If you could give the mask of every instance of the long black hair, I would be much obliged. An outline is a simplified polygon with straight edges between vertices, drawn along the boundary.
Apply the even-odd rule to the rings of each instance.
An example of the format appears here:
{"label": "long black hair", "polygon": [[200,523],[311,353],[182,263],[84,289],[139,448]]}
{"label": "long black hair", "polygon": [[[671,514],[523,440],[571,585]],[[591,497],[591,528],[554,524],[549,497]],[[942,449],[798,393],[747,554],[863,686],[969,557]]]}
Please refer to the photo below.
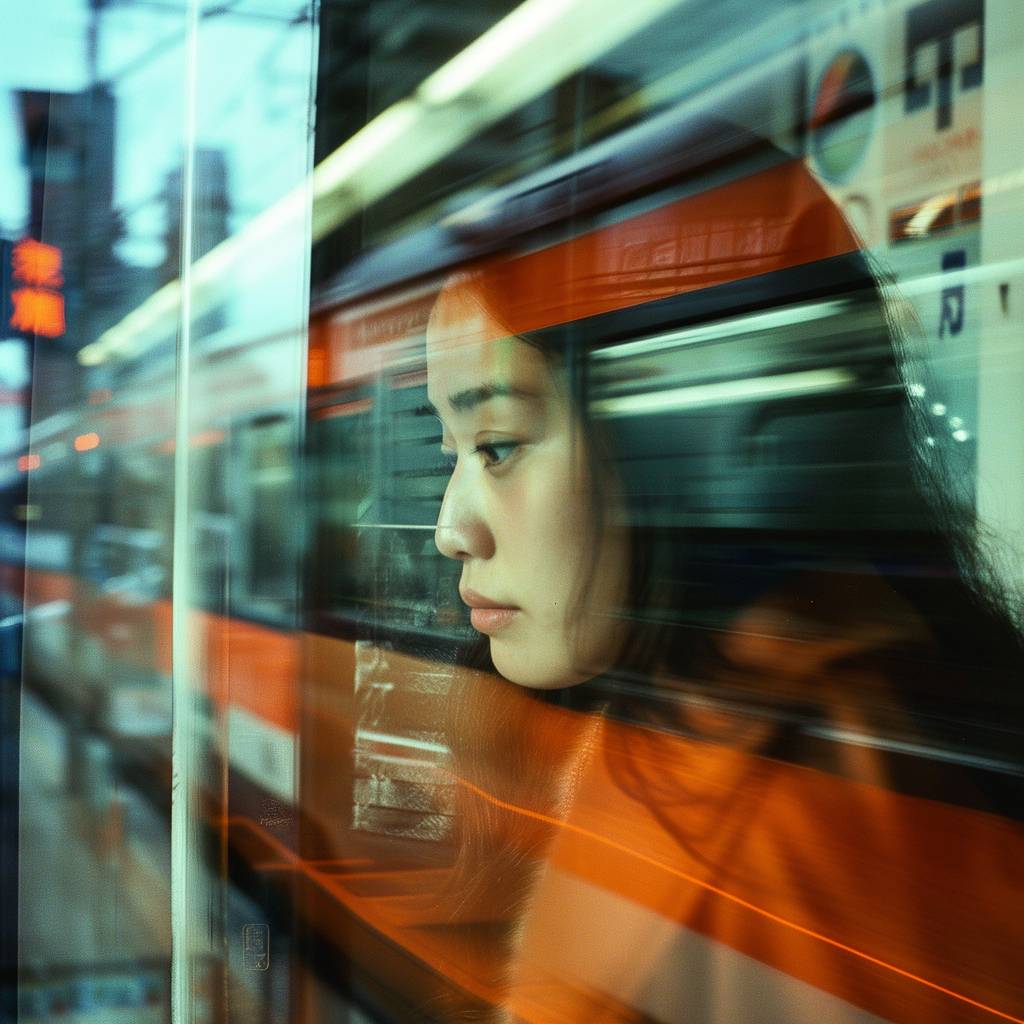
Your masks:
{"label": "long black hair", "polygon": [[[1012,758],[1019,744],[1022,651],[1012,600],[982,547],[973,509],[962,501],[953,446],[929,436],[927,369],[912,359],[910,338],[916,326],[890,279],[862,250],[854,249],[821,261],[647,303],[639,314],[632,308],[516,335],[543,353],[570,393],[593,486],[592,528],[599,537],[612,506],[625,509],[631,553],[626,639],[613,669],[586,684],[538,695],[538,699],[669,728],[680,728],[679,698],[696,694],[769,713],[778,721],[817,726],[829,716],[837,690],[784,692],[763,673],[731,663],[723,641],[744,611],[769,600],[780,612],[779,637],[810,643],[825,636],[864,635],[843,657],[886,685],[850,694],[867,727],[923,743]],[[721,326],[704,345],[741,361],[757,350],[779,349],[785,373],[805,373],[843,366],[848,375],[835,388],[689,411],[664,407],[653,413],[608,415],[609,397],[624,392],[612,358],[639,335],[705,328]],[[468,286],[493,320],[508,319],[508,281],[483,274]],[[837,211],[823,191],[790,229],[794,251]],[[817,757],[797,750],[809,730],[778,729],[775,748],[784,756]],[[752,338],[742,324],[773,310],[779,314]],[[493,671],[484,640],[468,656],[472,665]],[[758,161],[786,159],[785,155],[758,140]],[[737,491],[732,510],[710,492],[717,487]],[[786,311],[804,309],[815,315],[795,317],[796,338]],[[578,599],[585,604],[590,580],[582,579]],[[677,358],[667,345],[664,366]]]}

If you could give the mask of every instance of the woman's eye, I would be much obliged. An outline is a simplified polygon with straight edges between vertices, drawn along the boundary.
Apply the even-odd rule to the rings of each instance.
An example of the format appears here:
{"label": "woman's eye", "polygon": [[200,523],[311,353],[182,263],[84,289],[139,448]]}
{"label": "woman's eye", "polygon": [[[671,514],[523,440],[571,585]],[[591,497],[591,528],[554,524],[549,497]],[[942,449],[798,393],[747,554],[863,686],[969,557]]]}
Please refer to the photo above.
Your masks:
{"label": "woman's eye", "polygon": [[512,456],[520,446],[519,442],[514,441],[479,444],[474,448],[475,452],[481,455],[487,466],[498,466],[502,464]]}

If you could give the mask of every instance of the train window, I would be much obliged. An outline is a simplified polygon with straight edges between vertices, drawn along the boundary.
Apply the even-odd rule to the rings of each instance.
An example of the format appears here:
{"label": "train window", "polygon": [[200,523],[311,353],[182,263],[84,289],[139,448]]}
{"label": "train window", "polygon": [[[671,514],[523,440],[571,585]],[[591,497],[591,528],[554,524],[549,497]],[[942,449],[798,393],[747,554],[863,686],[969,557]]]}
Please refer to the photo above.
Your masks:
{"label": "train window", "polygon": [[449,598],[453,574],[447,570],[433,544],[433,524],[446,480],[439,423],[428,408],[423,371],[404,370],[381,380],[374,389],[358,388],[316,399],[310,410],[309,443],[311,478],[316,481],[308,511],[315,531],[308,611],[322,621],[335,620],[335,628],[377,630],[385,634],[410,628],[457,635],[461,617]]}
{"label": "train window", "polygon": [[194,446],[192,457],[193,470],[189,478],[195,510],[193,530],[193,558],[194,600],[201,608],[222,612],[226,610],[231,572],[231,542],[234,519],[229,505],[231,464],[228,457],[229,441],[225,431],[217,430],[209,435],[208,443]]}
{"label": "train window", "polygon": [[287,417],[270,415],[251,421],[238,435],[240,479],[244,481],[245,499],[238,503],[239,491],[235,492],[234,514],[237,518],[238,534],[234,539],[243,554],[241,564],[243,575],[235,595],[236,601],[249,606],[250,614],[291,617],[294,613],[296,596],[295,585],[298,533],[291,513],[294,507],[296,479],[295,464],[295,424]]}

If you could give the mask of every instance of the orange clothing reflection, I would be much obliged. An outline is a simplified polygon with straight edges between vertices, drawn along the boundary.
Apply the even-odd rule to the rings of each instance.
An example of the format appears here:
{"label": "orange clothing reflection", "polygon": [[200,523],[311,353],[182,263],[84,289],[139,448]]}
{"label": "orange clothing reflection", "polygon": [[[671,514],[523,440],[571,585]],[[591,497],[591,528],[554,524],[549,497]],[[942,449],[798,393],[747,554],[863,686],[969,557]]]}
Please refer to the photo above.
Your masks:
{"label": "orange clothing reflection", "polygon": [[[748,607],[712,640],[706,680],[749,696],[739,713],[710,708],[681,681],[632,698],[615,713],[579,713],[528,698],[505,687],[483,694],[475,717],[486,735],[467,738],[459,781],[467,816],[491,829],[475,868],[485,897],[475,912],[505,914],[511,923],[502,1019],[543,1022],[596,1020],[862,1024],[873,1022],[1024,1021],[1024,985],[1015,968],[1024,898],[1016,867],[1024,861],[1024,827],[963,799],[977,783],[952,760],[914,758],[913,771],[926,774],[928,798],[910,794],[902,768],[873,741],[889,732],[914,735],[887,668],[893,655],[928,651],[928,630],[907,606],[871,574],[843,581],[849,602],[842,630],[819,613],[821,593],[839,585],[829,574],[809,574]],[[813,753],[798,740],[778,743],[790,726],[755,712],[757,689],[770,700],[761,707],[824,708],[834,736]],[[501,890],[521,861],[533,865],[517,877],[518,897]],[[503,863],[497,873],[486,865],[490,856]]]}
{"label": "orange clothing reflection", "polygon": [[[1024,853],[1024,830],[998,817],[898,794],[874,785],[648,729],[606,720],[586,747],[568,815],[560,822],[529,900],[515,954],[508,1008],[514,1019],[541,1021],[612,1019],[731,1021],[746,1019],[757,1005],[762,1020],[1018,1021],[1024,1014],[1024,989],[1003,960],[1019,934],[1021,905],[1006,894],[1020,891],[1011,874]],[[639,774],[648,782],[646,799],[625,791],[621,779]],[[528,813],[504,804],[507,814]]]}
{"label": "orange clothing reflection", "polygon": [[[954,762],[921,765],[938,800],[909,794],[893,761],[867,743],[835,742],[832,757],[782,759],[774,721],[699,709],[676,699],[654,728],[608,714],[557,707],[489,674],[457,671],[451,694],[453,760],[434,775],[438,789],[452,785],[459,851],[452,871],[440,847],[428,851],[395,837],[350,831],[335,820],[352,782],[334,754],[354,728],[352,708],[335,686],[316,691],[325,747],[305,754],[333,770],[310,773],[324,782],[320,824],[333,826],[336,839],[310,845],[304,861],[279,848],[302,888],[304,912],[372,977],[381,977],[382,942],[388,946],[387,982],[438,1018],[541,1022],[626,1021],[868,1024],[877,1021],[965,1024],[1024,1020],[1024,988],[1014,969],[1023,901],[1017,868],[1024,858],[1024,830],[1018,822],[956,802],[971,785]],[[882,676],[863,671],[869,655],[919,639],[913,619],[883,602],[870,578],[850,592],[873,614],[839,638],[819,619],[819,640],[769,635],[773,616],[793,621],[795,593],[816,594],[815,579],[751,606],[716,641],[730,663],[721,684],[735,688],[757,680],[776,697],[802,701],[815,686],[838,731],[873,738],[864,704],[897,714],[897,696]],[[395,657],[396,722],[416,705],[418,675],[437,665]],[[671,694],[639,694],[639,707]],[[322,664],[337,679],[337,657]]]}

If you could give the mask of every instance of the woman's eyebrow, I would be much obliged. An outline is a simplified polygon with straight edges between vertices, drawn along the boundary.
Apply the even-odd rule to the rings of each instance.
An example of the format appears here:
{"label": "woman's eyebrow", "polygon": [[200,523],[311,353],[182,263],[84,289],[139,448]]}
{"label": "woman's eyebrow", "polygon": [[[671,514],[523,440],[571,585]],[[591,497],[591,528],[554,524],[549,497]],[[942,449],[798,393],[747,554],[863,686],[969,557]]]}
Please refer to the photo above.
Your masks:
{"label": "woman's eyebrow", "polygon": [[467,389],[448,396],[448,403],[455,412],[464,412],[494,398],[503,397],[510,397],[525,400],[536,400],[539,396],[534,392],[524,388],[501,383],[486,383],[479,386]]}

